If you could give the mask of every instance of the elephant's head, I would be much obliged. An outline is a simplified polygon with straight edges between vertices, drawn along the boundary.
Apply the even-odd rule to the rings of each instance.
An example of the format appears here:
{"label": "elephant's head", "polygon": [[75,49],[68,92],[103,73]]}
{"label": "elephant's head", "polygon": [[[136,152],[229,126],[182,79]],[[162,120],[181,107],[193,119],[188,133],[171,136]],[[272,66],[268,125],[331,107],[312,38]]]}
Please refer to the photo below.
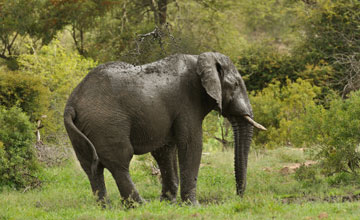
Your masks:
{"label": "elephant's head", "polygon": [[223,54],[207,52],[199,55],[197,63],[197,72],[201,79],[202,84],[208,95],[214,99],[217,104],[217,108],[223,116],[227,118],[231,123],[233,127],[235,144],[235,171],[237,194],[243,195],[246,187],[246,177],[248,154],[251,142],[253,131],[253,126],[262,130],[266,130],[264,127],[253,120],[253,114],[252,110],[244,82],[236,68],[229,58]]}

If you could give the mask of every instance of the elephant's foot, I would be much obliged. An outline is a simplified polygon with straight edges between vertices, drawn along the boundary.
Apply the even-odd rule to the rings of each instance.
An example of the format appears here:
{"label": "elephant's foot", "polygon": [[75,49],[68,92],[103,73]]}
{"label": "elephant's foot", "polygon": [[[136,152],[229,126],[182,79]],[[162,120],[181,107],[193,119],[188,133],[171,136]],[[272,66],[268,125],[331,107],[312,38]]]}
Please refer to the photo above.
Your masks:
{"label": "elephant's foot", "polygon": [[161,195],[160,200],[161,201],[167,201],[173,204],[175,204],[177,202],[176,198],[176,194],[173,194],[169,192],[166,193]]}
{"label": "elephant's foot", "polygon": [[196,206],[200,206],[199,202],[196,199],[195,190],[192,190],[191,193],[185,194],[186,195],[182,194],[182,200],[184,204],[189,205]]}
{"label": "elephant's foot", "polygon": [[101,207],[103,209],[110,209],[112,208],[110,200],[106,198],[102,198],[104,199],[99,200],[101,199],[96,200],[98,201],[97,202]]}
{"label": "elephant's foot", "polygon": [[135,200],[131,198],[126,199],[122,200],[123,205],[128,209],[135,208],[141,205],[146,203],[146,200],[145,200],[141,197],[140,196]]}
{"label": "elephant's foot", "polygon": [[183,204],[193,206],[200,206],[200,203],[195,199],[192,200],[188,199],[187,200],[183,200]]}

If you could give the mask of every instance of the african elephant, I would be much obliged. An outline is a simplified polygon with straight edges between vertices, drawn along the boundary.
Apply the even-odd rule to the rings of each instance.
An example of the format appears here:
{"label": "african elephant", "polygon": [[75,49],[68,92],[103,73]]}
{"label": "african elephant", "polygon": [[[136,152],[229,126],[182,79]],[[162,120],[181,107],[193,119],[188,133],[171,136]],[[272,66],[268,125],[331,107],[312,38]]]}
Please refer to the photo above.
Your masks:
{"label": "african elephant", "polygon": [[65,108],[64,121],[66,129],[78,159],[90,181],[93,192],[97,195],[99,200],[103,201],[106,196],[106,191],[103,173],[104,167],[110,171],[116,182],[121,195],[125,201],[143,202],[129,174],[129,164],[134,154],[139,155],[151,152],[159,166],[162,178],[162,199],[174,201],[178,190],[178,163],[180,168],[181,200],[197,205],[196,194],[196,185],[202,150],[202,122],[204,118],[210,111],[215,109],[230,121],[233,127],[235,140],[235,170],[237,194],[243,195],[246,185],[246,177],[248,154],[254,126],[260,129],[266,129],[253,120],[253,114],[244,82],[234,65],[228,57],[219,53],[208,52],[198,55],[189,55],[179,54],[171,56],[153,63],[137,66],[121,62],[112,62],[101,65],[92,70],[73,91],[69,98]]}

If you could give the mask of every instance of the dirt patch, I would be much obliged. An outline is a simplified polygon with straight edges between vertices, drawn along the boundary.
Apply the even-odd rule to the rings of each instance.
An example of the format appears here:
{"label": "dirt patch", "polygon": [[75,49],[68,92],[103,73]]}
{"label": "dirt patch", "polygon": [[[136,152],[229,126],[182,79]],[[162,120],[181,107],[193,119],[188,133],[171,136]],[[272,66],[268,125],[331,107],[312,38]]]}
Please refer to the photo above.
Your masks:
{"label": "dirt patch", "polygon": [[[295,171],[301,167],[301,166],[308,167],[314,165],[315,165],[319,162],[309,160],[302,163],[293,163],[284,165],[280,170],[276,171],[283,175],[287,175],[297,172]],[[275,170],[269,167],[266,167],[261,170],[268,172],[272,172],[275,171]]]}
{"label": "dirt patch", "polygon": [[281,199],[282,203],[287,204],[297,203],[300,204],[308,202],[323,202],[336,203],[353,202],[360,201],[360,192],[359,194],[339,195],[324,197],[307,196],[301,197],[291,197],[283,198]]}

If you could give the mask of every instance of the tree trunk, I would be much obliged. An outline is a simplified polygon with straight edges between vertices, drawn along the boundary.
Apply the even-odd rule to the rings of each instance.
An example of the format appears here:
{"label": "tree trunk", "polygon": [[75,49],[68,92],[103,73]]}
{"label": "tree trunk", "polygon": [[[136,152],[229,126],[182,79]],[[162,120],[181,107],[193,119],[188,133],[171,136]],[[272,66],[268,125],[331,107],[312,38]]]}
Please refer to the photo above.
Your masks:
{"label": "tree trunk", "polygon": [[150,7],[153,12],[155,25],[160,26],[166,24],[167,16],[167,8],[168,0],[149,0],[150,2]]}
{"label": "tree trunk", "polygon": [[165,24],[166,24],[167,14],[167,0],[158,0],[158,11],[159,25],[161,26]]}

